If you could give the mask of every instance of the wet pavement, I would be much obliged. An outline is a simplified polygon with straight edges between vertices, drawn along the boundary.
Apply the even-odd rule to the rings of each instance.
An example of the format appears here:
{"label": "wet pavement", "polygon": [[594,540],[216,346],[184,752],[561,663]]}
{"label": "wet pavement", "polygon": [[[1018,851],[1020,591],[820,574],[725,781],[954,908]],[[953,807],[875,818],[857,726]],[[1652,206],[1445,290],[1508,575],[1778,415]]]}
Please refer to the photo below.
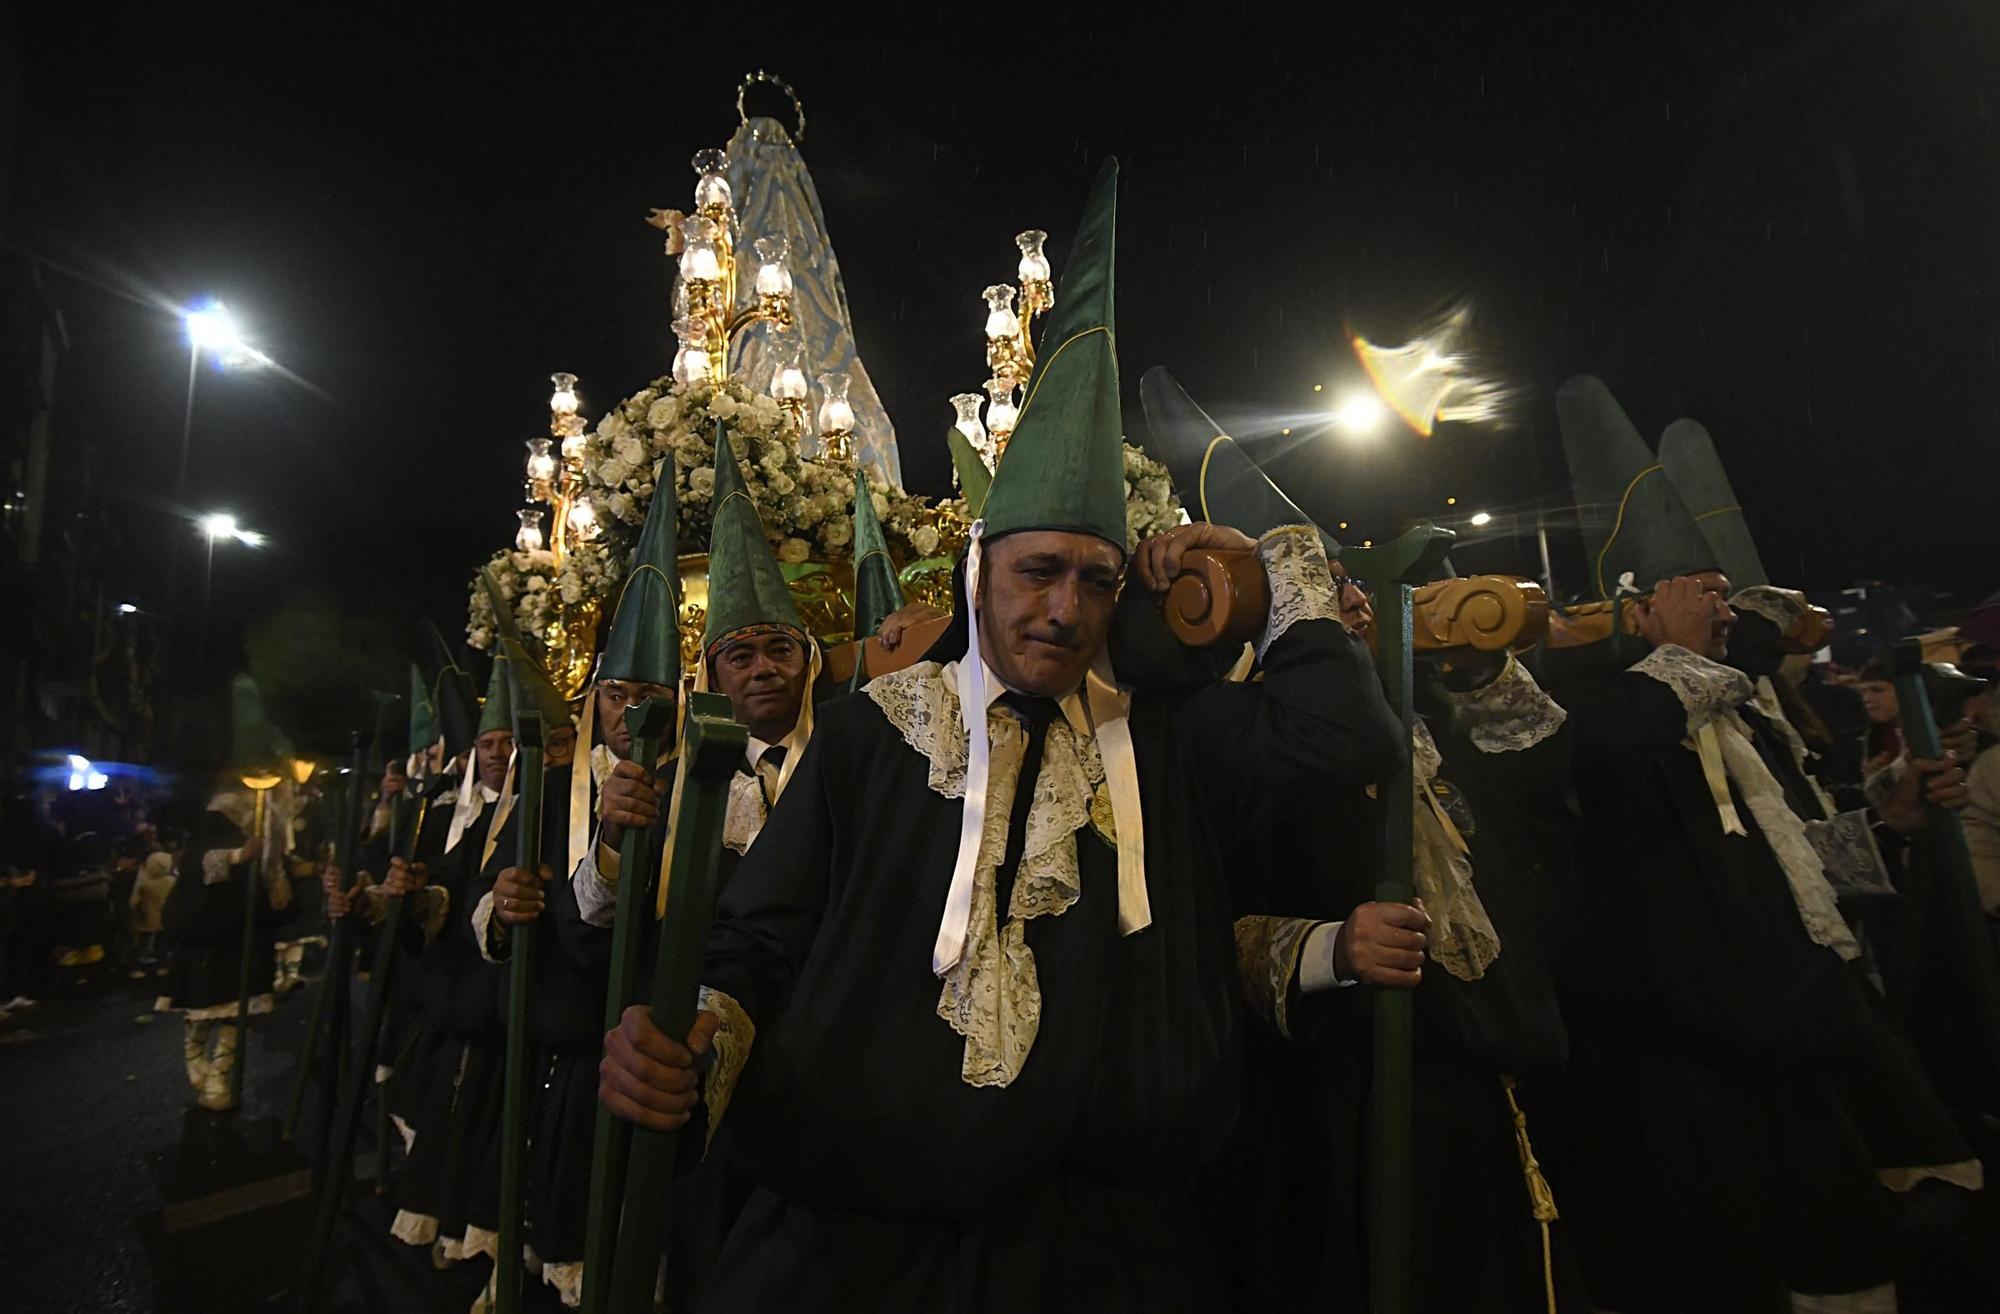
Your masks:
{"label": "wet pavement", "polygon": [[[253,1020],[241,1110],[222,1114],[199,1110],[183,1073],[181,1019],[151,1012],[154,983],[104,978],[85,984],[67,979],[47,1001],[0,1021],[0,1269],[0,1308],[11,1314],[99,1314],[288,1312],[298,1307],[296,1280],[309,1219],[309,1166],[298,1149],[282,1140],[281,1125],[317,982],[279,998],[276,1013]],[[468,1310],[487,1277],[485,1262],[435,1272],[427,1255],[388,1237],[393,1204],[361,1181],[351,1192],[317,1307],[325,1314],[372,1314]],[[357,1165],[373,1169],[372,1119],[365,1119],[357,1143]],[[301,1134],[313,1118],[309,1101]]]}
{"label": "wet pavement", "polygon": [[[282,1140],[281,1125],[317,982],[279,998],[276,1013],[253,1021],[241,1111],[220,1115],[195,1108],[182,1063],[180,1018],[152,1012],[153,983],[102,977],[86,986],[67,979],[49,1000],[0,1023],[0,1298],[6,1314],[181,1314],[266,1314],[300,1308],[296,1282],[309,1220],[309,1168],[298,1149]],[[364,1173],[350,1194],[316,1305],[321,1314],[390,1314],[469,1311],[488,1274],[485,1260],[435,1271],[427,1253],[388,1236],[394,1198],[374,1194],[372,1117],[366,1117],[357,1139],[355,1167]],[[1904,1200],[1904,1237],[1910,1258],[1899,1291],[1903,1314],[1989,1314],[2000,1309],[2000,1189],[1973,1195],[1933,1185]],[[561,1309],[547,1287],[529,1283],[527,1308],[540,1314]],[[2000,1136],[1984,1144],[1988,1164],[2000,1162]],[[313,1124],[309,1100],[300,1135]]]}

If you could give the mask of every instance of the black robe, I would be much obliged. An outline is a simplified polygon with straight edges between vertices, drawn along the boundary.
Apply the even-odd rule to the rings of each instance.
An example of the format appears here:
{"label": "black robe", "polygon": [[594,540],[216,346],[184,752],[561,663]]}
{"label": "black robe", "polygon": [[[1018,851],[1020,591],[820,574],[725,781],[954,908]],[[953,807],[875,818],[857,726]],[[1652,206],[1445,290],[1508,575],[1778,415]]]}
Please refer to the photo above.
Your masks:
{"label": "black robe", "polygon": [[1603,654],[1589,651],[1547,659],[1542,682],[1568,712],[1575,743],[1573,779],[1583,815],[1577,896],[1558,955],[1558,986],[1572,1045],[1570,1068],[1540,1147],[1597,1305],[1623,1312],[1783,1310],[1787,1289],[1817,1293],[1862,1290],[1891,1280],[1896,1260],[1890,1203],[1835,1094],[1835,1076],[1867,1054],[1865,1004],[1845,963],[1807,935],[1782,870],[1742,796],[1730,787],[1747,835],[1726,835],[1697,755],[1687,747],[1688,713],[1669,686],[1640,672],[1589,669]]}
{"label": "black robe", "polygon": [[[1471,745],[1442,710],[1426,718],[1443,760],[1436,788],[1469,846],[1476,888],[1503,947],[1479,980],[1465,983],[1430,961],[1415,992],[1415,1310],[1446,1314],[1546,1310],[1543,1255],[1501,1078],[1516,1077],[1535,1138],[1534,1086],[1562,1070],[1567,1043],[1544,948],[1567,897],[1575,820],[1567,795],[1568,735],[1565,729],[1524,750],[1486,754]],[[1241,1139],[1210,1182],[1216,1229],[1232,1238],[1232,1288],[1241,1311],[1305,1308],[1360,1313],[1368,1309],[1370,1077],[1373,1063],[1373,991],[1360,987],[1303,996],[1293,989],[1290,1038],[1255,1032],[1250,1043],[1250,1097]],[[1238,913],[1342,920],[1374,897],[1381,807],[1358,790],[1331,791],[1314,810],[1278,809],[1259,828],[1271,844],[1258,885],[1243,887]],[[1562,1309],[1583,1308],[1574,1265],[1558,1229],[1554,1251]]]}
{"label": "black robe", "polygon": [[[937,1013],[940,984],[929,966],[958,847],[962,803],[929,789],[929,767],[868,696],[829,705],[785,795],[723,896],[707,953],[705,981],[736,999],[758,1028],[754,1048],[720,1130],[721,1144],[758,1187],[725,1242],[704,1310],[1212,1310],[1222,1297],[1188,1185],[1224,1144],[1239,1108],[1241,1061],[1229,877],[1241,865],[1229,834],[1269,792],[1301,794],[1305,782],[1382,776],[1403,759],[1402,733],[1376,692],[1365,649],[1333,620],[1297,622],[1268,649],[1261,686],[1213,685],[1189,696],[1135,695],[1130,721],[1144,806],[1151,926],[1127,937],[1118,934],[1115,851],[1088,825],[1075,835],[1082,894],[1064,913],[1026,922],[1043,1001],[1039,1034],[1019,1076],[1005,1088],[974,1088],[960,1078],[965,1042]],[[999,877],[1008,883],[1019,846],[1011,843]],[[1030,765],[1023,765],[1017,804],[1029,797]]]}

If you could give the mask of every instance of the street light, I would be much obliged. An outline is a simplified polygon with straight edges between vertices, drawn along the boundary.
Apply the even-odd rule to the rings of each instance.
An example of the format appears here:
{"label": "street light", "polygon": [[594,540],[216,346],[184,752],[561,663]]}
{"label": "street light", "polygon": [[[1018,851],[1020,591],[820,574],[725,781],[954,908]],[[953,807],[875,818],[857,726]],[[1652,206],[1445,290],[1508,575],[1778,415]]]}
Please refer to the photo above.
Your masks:
{"label": "street light", "polygon": [[[270,358],[246,341],[240,323],[226,305],[212,299],[181,312],[181,320],[189,346],[189,366],[175,492],[176,509],[186,506],[193,409],[201,355],[208,353],[221,368],[242,368],[271,364]],[[166,606],[167,628],[161,663],[164,671],[175,628],[179,625],[177,588],[180,542],[178,534],[170,539],[166,575]],[[211,553],[215,535],[210,536]]]}
{"label": "street light", "polygon": [[266,536],[259,532],[243,529],[233,513],[213,512],[201,516],[197,523],[206,540],[206,546],[200,624],[197,651],[197,667],[204,661],[209,624],[214,549],[218,540],[234,541],[248,547],[260,547],[267,542]]}
{"label": "street light", "polygon": [[1389,408],[1372,392],[1356,392],[1347,396],[1331,414],[1332,423],[1344,432],[1356,436],[1365,436],[1379,431],[1390,415]]}
{"label": "street light", "polygon": [[1492,517],[1489,513],[1482,511],[1470,516],[1470,524],[1476,527],[1483,527],[1491,522]]}

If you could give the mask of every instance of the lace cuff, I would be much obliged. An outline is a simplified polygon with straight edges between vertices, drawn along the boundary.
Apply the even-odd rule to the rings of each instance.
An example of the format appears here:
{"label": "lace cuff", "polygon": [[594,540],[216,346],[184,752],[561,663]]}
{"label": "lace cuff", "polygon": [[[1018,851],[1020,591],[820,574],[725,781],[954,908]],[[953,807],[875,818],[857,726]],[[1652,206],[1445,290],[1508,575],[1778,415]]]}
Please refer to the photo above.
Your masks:
{"label": "lace cuff", "polygon": [[1826,821],[1805,823],[1806,834],[1819,856],[1827,878],[1837,895],[1864,894],[1893,894],[1895,890],[1872,833],[1872,828],[1865,809],[1840,813]]}
{"label": "lace cuff", "polygon": [[[616,911],[618,855],[601,843],[595,843],[585,854],[572,876],[572,885],[581,919],[587,924],[602,928],[613,926]],[[605,869],[607,857],[610,870],[607,875]]]}
{"label": "lace cuff", "polygon": [[1555,733],[1566,720],[1567,713],[1538,684],[1523,665],[1510,655],[1500,675],[1482,689],[1463,692],[1446,692],[1456,722],[1477,749],[1485,753],[1517,751],[1533,747]]}
{"label": "lace cuff", "polygon": [[1906,756],[1900,756],[1887,765],[1868,773],[1863,784],[1864,797],[1871,807],[1878,807],[1891,795],[1908,770],[1908,760]]}
{"label": "lace cuff", "polygon": [[1783,635],[1805,612],[1808,604],[1803,595],[1797,592],[1768,585],[1758,585],[1740,590],[1727,600],[1731,608],[1738,611],[1746,611],[1768,619]]}
{"label": "lace cuff", "polygon": [[[473,908],[470,917],[474,938],[482,958],[489,963],[504,965],[509,961],[508,949],[510,940],[506,923],[495,923],[494,916],[496,904],[493,892],[487,891]],[[497,928],[499,935],[493,934]]]}
{"label": "lace cuff", "polygon": [[1675,644],[1662,644],[1629,669],[1656,680],[1672,690],[1686,712],[1688,733],[1692,734],[1724,712],[1750,699],[1755,687],[1746,674]]}
{"label": "lace cuff", "polygon": [[220,884],[228,880],[231,868],[234,864],[234,852],[230,850],[218,849],[204,852],[201,863],[202,881],[204,885]]}
{"label": "lace cuff", "polygon": [[1293,624],[1306,620],[1325,619],[1340,620],[1339,590],[1332,579],[1320,537],[1305,526],[1286,526],[1269,531],[1258,541],[1257,551],[1268,578],[1271,596],[1267,625],[1255,647],[1261,660],[1272,646]]}
{"label": "lace cuff", "polygon": [[1301,953],[1310,934],[1321,923],[1308,919],[1258,915],[1239,918],[1234,927],[1239,985],[1254,1016],[1288,1040],[1294,1039],[1288,1014],[1288,1002],[1292,983],[1297,977]]}
{"label": "lace cuff", "polygon": [[711,1061],[704,1076],[703,1097],[707,1112],[705,1152],[724,1116],[755,1039],[755,1025],[739,1003],[725,992],[703,985],[698,994],[698,1010],[712,1012],[720,1022],[711,1045]]}

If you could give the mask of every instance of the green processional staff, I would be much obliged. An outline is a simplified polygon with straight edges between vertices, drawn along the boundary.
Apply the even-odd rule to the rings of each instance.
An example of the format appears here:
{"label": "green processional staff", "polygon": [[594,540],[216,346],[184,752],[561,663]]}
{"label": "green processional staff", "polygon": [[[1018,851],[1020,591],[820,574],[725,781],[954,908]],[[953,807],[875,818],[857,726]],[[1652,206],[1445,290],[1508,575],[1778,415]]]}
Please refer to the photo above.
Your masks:
{"label": "green processional staff", "polygon": [[[1379,1314],[1403,1314],[1412,1308],[1414,995],[1406,989],[1375,990],[1371,1153],[1372,1191],[1370,1279],[1371,1308]],[[1254,534],[1282,524],[1313,524],[1164,370],[1155,367],[1142,379],[1142,396],[1155,437],[1167,451],[1179,450],[1174,463],[1196,469],[1192,482],[1199,514]],[[1318,529],[1332,560],[1373,587],[1376,600],[1376,666],[1388,701],[1408,740],[1415,727],[1413,676],[1415,587],[1434,577],[1456,535],[1434,526],[1421,525],[1381,548],[1346,548]],[[1408,765],[1381,783],[1381,834],[1374,896],[1378,901],[1409,904],[1415,900],[1414,857],[1415,781]]]}
{"label": "green processional staff", "polygon": [[[533,1049],[529,1013],[533,996],[538,927],[533,921],[513,927],[509,934],[509,977],[506,1052],[503,1073],[503,1131],[495,1281],[498,1314],[516,1314],[522,1298],[524,1205],[529,1147],[530,1071]],[[512,683],[517,788],[515,865],[526,872],[539,871],[543,843],[545,742],[549,735],[573,722],[569,707],[543,668],[532,658],[490,572],[483,572],[480,581],[489,594],[500,629],[499,643]]]}
{"label": "green processional staff", "polygon": [[[337,1057],[326,1066],[326,1108],[338,1108],[322,1144],[324,1164],[314,1203],[312,1229],[308,1235],[300,1287],[300,1309],[313,1310],[350,1176],[341,1166],[350,1162],[364,1104],[373,1081],[373,1063],[393,988],[405,914],[405,897],[400,893],[387,896],[378,932],[361,1021],[356,1033],[361,1045],[357,1056],[349,1036],[336,1037]],[[410,742],[442,721],[447,755],[461,742],[466,748],[498,718],[510,718],[511,699],[504,660],[496,660],[484,712],[470,701],[470,680],[454,662],[441,671],[433,698],[410,700]],[[386,866],[412,860],[428,807],[428,797],[411,804],[390,804]],[[378,1188],[385,1182],[388,1157],[386,1087],[377,1088],[380,1109],[376,1171]],[[357,798],[365,777],[359,759],[353,785]],[[352,917],[337,923],[336,935],[346,930]]]}
{"label": "green processional staff", "polygon": [[[643,526],[631,570],[622,586],[598,668],[602,675],[675,691],[681,683],[675,498],[672,479],[660,479]],[[600,1107],[596,1115],[592,1152],[592,1183],[586,1227],[582,1306],[589,1314],[604,1314],[608,1301],[633,1127]],[[637,999],[645,901],[651,890],[646,869],[651,848],[651,828],[626,830],[620,845],[620,873],[604,1019],[606,1031],[617,1026],[625,1008]],[[652,770],[659,764],[660,746],[675,718],[675,704],[650,695],[624,713],[632,741],[631,759]],[[587,776],[587,763],[577,769]]]}
{"label": "green processional staff", "polygon": [[[332,1124],[332,1091],[337,1081],[338,1060],[347,1026],[348,978],[353,951],[353,931],[344,917],[332,925],[328,954],[310,1014],[306,1039],[290,1093],[283,1134],[288,1141],[295,1136],[307,1089],[317,1074],[321,1081],[311,1160],[316,1178],[324,1176],[325,1151]],[[342,880],[350,880],[360,833],[365,749],[362,731],[354,731],[349,766],[345,768],[341,818],[334,838],[334,861]]]}
{"label": "green processional staff", "polygon": [[[2000,976],[1961,819],[1956,812],[1926,800],[1926,825],[1915,835],[1907,914],[1899,937],[1895,986],[1907,1001],[1929,935],[1938,935],[1961,976],[1961,993],[1968,1006],[1984,1097],[1990,1101],[2000,1089]],[[1920,639],[1902,639],[1889,653],[1905,742],[1912,757],[1937,760],[1944,756],[1939,720],[1957,721],[1965,701],[1982,690],[1986,684],[1944,663],[1924,663]]]}
{"label": "green processional staff", "polygon": [[[857,466],[854,510],[855,600],[853,639],[863,640],[877,633],[883,621],[903,606],[904,600],[880,522],[875,512],[865,470]],[[858,662],[849,684],[850,690],[859,689],[865,682],[862,664]]]}

